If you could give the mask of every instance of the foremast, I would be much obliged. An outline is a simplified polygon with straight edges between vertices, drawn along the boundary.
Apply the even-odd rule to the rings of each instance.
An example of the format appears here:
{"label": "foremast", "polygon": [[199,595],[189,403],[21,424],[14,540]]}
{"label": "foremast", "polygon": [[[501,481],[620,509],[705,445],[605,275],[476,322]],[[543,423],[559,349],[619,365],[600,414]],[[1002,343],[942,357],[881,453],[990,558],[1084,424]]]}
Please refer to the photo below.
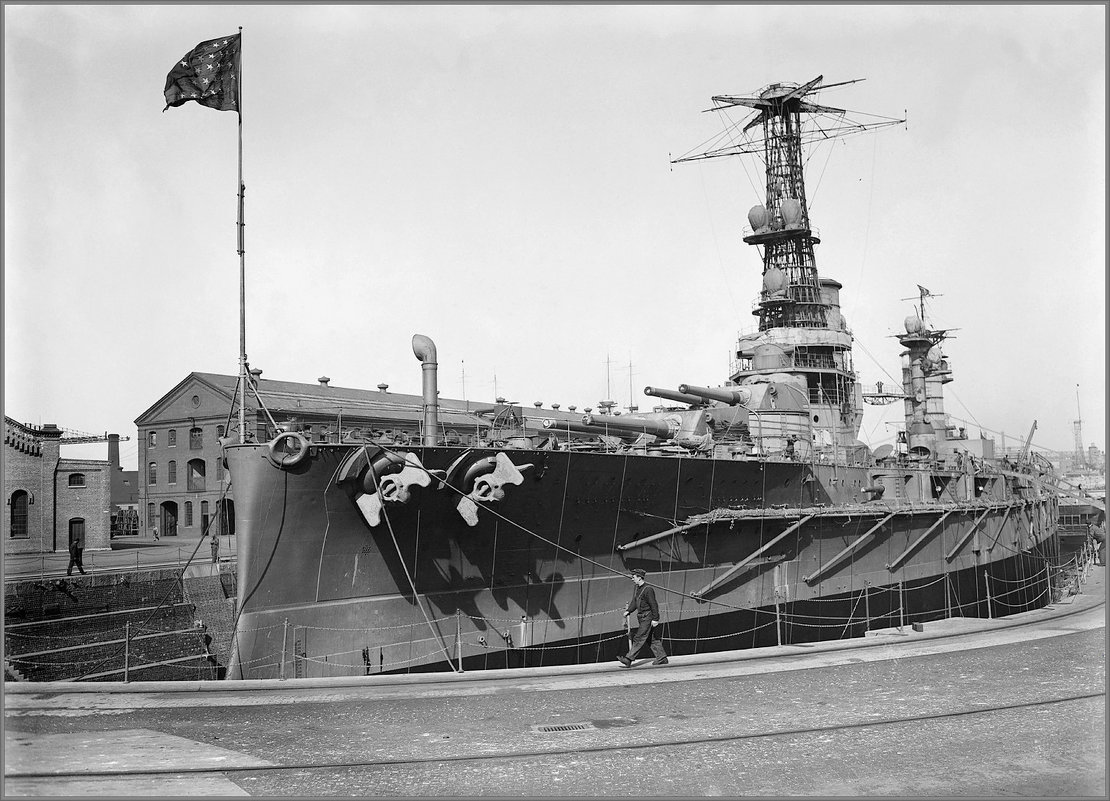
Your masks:
{"label": "foremast", "polygon": [[[729,383],[736,385],[763,383],[787,377],[808,398],[811,437],[817,450],[829,450],[835,458],[838,448],[859,446],[858,434],[862,418],[862,398],[852,363],[852,335],[839,309],[839,282],[818,274],[814,246],[820,242],[819,232],[811,224],[804,177],[804,157],[806,145],[905,121],[880,117],[871,122],[849,121],[846,110],[818,104],[810,98],[822,89],[854,83],[823,84],[823,75],[803,84],[773,83],[752,96],[715,96],[713,111],[745,106],[755,112],[728,132],[730,136],[739,133],[739,141],[674,160],[679,162],[733,155],[761,155],[765,169],[764,201],[749,210],[743,241],[762,250],[762,288],[753,313],[758,319],[757,331],[740,337]],[[752,138],[753,131],[762,131],[762,140]]]}

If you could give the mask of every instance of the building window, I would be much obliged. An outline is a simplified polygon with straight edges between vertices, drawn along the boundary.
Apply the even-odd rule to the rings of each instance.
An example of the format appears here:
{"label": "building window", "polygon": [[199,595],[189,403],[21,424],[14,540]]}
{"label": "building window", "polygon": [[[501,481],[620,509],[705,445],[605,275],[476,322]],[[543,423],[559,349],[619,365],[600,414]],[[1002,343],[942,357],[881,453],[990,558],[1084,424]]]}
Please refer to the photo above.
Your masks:
{"label": "building window", "polygon": [[74,518],[69,520],[69,542],[72,543],[78,540],[84,548],[85,541],[85,520],[81,518]]}
{"label": "building window", "polygon": [[80,473],[75,473],[68,476],[68,485],[71,487],[82,487],[86,486],[85,474]]}
{"label": "building window", "polygon": [[208,526],[209,520],[209,505],[208,501],[201,501],[201,509],[202,523],[206,526]]}
{"label": "building window", "polygon": [[193,524],[193,505],[191,501],[185,501],[185,527],[191,527]]}
{"label": "building window", "polygon": [[222,425],[218,425],[217,428],[217,436],[219,437],[223,437],[225,433],[225,427]]}
{"label": "building window", "polygon": [[223,457],[217,457],[215,461],[216,467],[216,478],[217,482],[221,482],[223,479]]}
{"label": "building window", "polygon": [[148,485],[157,485],[157,464],[153,461],[148,464]]}
{"label": "building window", "polygon": [[27,491],[18,490],[12,494],[10,501],[10,538],[16,538],[20,539],[29,538],[28,521],[28,503],[29,497]]}
{"label": "building window", "polygon": [[156,523],[156,507],[154,503],[148,503],[147,508],[147,525],[152,528]]}
{"label": "building window", "polygon": [[192,492],[205,491],[205,461],[202,459],[193,459],[188,462],[187,491]]}
{"label": "building window", "polygon": [[148,447],[156,447],[157,443],[157,432],[153,431],[148,433]]}
{"label": "building window", "polygon": [[203,442],[202,429],[199,427],[192,427],[189,432],[189,447],[193,450],[198,450],[203,448]]}
{"label": "building window", "polygon": [[167,447],[176,447],[176,429],[169,429],[167,436]]}
{"label": "building window", "polygon": [[172,485],[176,483],[176,478],[177,466],[176,461],[172,460],[168,462],[167,477],[167,483]]}

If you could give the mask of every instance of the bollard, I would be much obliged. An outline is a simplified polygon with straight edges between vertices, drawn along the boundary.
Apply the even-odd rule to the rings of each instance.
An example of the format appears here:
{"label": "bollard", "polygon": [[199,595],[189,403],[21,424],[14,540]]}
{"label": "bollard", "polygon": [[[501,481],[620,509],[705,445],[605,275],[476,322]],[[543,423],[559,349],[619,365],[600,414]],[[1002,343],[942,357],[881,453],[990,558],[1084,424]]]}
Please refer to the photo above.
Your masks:
{"label": "bollard", "polygon": [[124,659],[124,681],[125,683],[129,682],[129,655],[130,625],[129,621],[125,623],[125,636]]}
{"label": "bollard", "polygon": [[289,620],[285,617],[283,627],[283,640],[281,654],[281,660],[279,672],[279,680],[285,680],[286,676],[286,660]]}
{"label": "bollard", "polygon": [[461,629],[461,610],[456,610],[456,640],[455,644],[457,667],[459,673],[463,673],[462,654]]}
{"label": "bollard", "polygon": [[990,591],[989,576],[988,572],[985,570],[983,571],[987,606],[987,615],[988,619],[993,619],[992,600]]}

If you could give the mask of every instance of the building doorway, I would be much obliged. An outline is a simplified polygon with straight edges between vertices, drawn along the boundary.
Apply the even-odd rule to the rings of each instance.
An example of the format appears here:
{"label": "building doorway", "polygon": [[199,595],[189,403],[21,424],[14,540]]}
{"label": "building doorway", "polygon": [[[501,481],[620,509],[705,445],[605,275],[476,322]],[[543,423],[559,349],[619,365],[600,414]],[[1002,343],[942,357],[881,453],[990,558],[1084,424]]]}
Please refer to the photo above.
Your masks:
{"label": "building doorway", "polygon": [[170,501],[166,501],[161,504],[160,524],[162,537],[177,536],[178,506],[176,502]]}

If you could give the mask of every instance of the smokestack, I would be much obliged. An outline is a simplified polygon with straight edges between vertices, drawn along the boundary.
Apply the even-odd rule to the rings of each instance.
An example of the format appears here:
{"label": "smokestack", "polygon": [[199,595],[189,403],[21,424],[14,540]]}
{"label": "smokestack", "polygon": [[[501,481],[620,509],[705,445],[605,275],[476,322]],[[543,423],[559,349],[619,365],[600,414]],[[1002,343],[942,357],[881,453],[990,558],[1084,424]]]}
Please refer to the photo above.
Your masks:
{"label": "smokestack", "polygon": [[414,355],[423,362],[423,377],[422,388],[424,411],[424,427],[423,444],[427,446],[435,446],[437,441],[438,417],[438,401],[436,347],[432,340],[424,335],[418,334],[413,336],[412,343]]}

